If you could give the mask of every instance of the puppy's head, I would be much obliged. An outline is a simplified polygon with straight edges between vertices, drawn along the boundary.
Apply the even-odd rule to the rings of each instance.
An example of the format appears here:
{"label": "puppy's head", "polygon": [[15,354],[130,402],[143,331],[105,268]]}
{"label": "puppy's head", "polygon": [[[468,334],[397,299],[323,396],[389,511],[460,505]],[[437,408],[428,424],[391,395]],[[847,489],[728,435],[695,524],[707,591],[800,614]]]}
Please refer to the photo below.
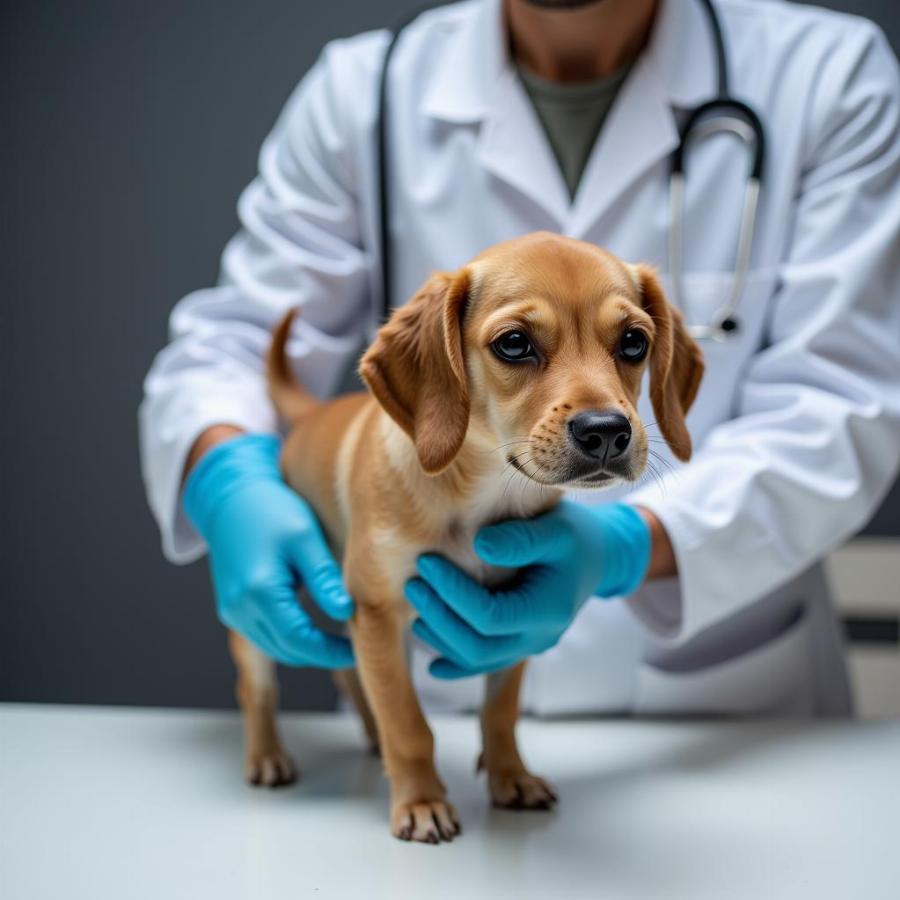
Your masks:
{"label": "puppy's head", "polygon": [[703,370],[701,351],[685,330],[680,314],[667,303],[655,273],[646,266],[630,266],[593,245],[542,233],[496,245],[454,274],[435,274],[409,303],[395,312],[362,359],[360,373],[381,405],[413,441],[423,470],[433,474],[445,469],[458,454],[468,434],[494,449],[525,476],[543,484],[597,487],[639,478],[646,466],[649,440],[636,408],[644,371],[649,367],[651,400],[659,429],[677,459],[688,460],[692,447],[684,418],[697,393]]}

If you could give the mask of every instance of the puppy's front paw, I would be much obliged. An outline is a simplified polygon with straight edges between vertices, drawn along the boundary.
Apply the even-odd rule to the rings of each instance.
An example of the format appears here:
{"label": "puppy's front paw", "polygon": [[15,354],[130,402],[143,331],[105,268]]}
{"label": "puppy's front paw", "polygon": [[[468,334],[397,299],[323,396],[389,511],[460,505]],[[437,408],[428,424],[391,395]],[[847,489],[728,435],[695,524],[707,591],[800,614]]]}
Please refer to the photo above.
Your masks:
{"label": "puppy's front paw", "polygon": [[297,777],[297,769],[292,759],[280,747],[249,754],[245,764],[245,776],[248,783],[255,786],[266,786],[271,788],[288,785],[296,781]]}
{"label": "puppy's front paw", "polygon": [[461,833],[458,815],[454,807],[443,800],[425,800],[420,802],[406,803],[398,803],[393,806],[391,812],[391,830],[393,835],[402,840],[436,844],[443,840],[448,842]]}
{"label": "puppy's front paw", "polygon": [[488,781],[490,796],[495,807],[516,810],[551,810],[558,801],[558,796],[551,786],[543,779],[524,770],[488,771]]}

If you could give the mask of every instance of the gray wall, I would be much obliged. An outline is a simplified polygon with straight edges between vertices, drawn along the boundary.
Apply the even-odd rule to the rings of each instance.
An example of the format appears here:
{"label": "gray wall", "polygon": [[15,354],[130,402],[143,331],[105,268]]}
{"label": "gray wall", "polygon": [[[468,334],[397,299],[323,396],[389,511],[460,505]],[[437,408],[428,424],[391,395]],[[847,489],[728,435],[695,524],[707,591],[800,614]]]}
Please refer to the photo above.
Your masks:
{"label": "gray wall", "polygon": [[[0,700],[203,706],[230,706],[232,674],[222,631],[215,618],[204,562],[178,569],[161,560],[156,529],[145,506],[138,470],[134,419],[143,374],[164,340],[167,312],[180,295],[214,281],[221,247],[236,227],[235,198],[254,173],[257,148],[287,96],[327,39],[388,23],[412,5],[401,0],[335,0],[314,6],[295,0],[161,2],[9,0],[0,7],[0,211],[0,335],[2,432],[0,450]],[[285,706],[326,707],[334,699],[327,675],[296,671],[285,674]],[[891,2],[835,3],[877,19],[900,47],[900,15]],[[900,495],[897,491],[870,528],[877,532],[900,534]]]}

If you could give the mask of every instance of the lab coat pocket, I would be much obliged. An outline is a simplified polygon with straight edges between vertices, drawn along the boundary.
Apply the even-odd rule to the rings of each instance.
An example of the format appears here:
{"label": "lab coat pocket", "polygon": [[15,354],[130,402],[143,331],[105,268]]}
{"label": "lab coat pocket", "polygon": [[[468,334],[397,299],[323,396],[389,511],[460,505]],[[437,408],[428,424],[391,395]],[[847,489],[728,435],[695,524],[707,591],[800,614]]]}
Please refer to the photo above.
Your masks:
{"label": "lab coat pocket", "polygon": [[783,631],[765,643],[720,663],[690,671],[662,669],[645,662],[639,667],[635,708],[637,713],[654,715],[681,714],[713,715],[722,714],[761,714],[800,715],[811,714],[812,690],[810,652],[810,623],[807,616],[802,615]]}

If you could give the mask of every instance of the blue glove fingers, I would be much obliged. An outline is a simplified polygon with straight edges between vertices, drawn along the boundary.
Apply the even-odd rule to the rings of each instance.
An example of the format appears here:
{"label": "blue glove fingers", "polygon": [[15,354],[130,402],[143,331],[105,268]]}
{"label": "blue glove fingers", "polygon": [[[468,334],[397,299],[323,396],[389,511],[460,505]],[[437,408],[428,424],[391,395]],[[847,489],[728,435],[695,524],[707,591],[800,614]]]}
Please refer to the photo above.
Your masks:
{"label": "blue glove fingers", "polygon": [[440,658],[430,663],[429,672],[433,677],[444,680],[458,680],[464,678],[503,670],[517,664],[521,660],[508,660],[488,666],[471,669],[460,666],[448,659]]}
{"label": "blue glove fingers", "polygon": [[413,622],[412,631],[421,640],[430,645],[444,656],[431,662],[429,670],[434,677],[451,680],[483,674],[507,668],[519,662],[521,658],[502,660],[470,665],[455,658],[455,654],[452,648],[447,644],[420,618]]}
{"label": "blue glove fingers", "polygon": [[498,659],[525,655],[520,636],[486,637],[480,634],[450,609],[440,596],[426,583],[418,579],[412,579],[405,584],[405,594],[410,603],[415,607],[428,630],[423,638],[422,625],[414,626],[414,632],[430,644],[432,635],[441,644],[435,648],[456,661],[470,666],[491,665]]}
{"label": "blue glove fingers", "polygon": [[325,633],[316,627],[302,608],[291,590],[279,591],[270,602],[257,610],[259,617],[258,624],[263,626],[278,654],[276,658],[283,663],[294,665],[308,665],[324,668],[346,668],[354,665],[353,651],[349,641],[345,638]]}
{"label": "blue glove fingers", "polygon": [[452,647],[436,634],[424,620],[420,619],[413,620],[411,628],[412,633],[421,641],[429,645],[439,653],[449,658],[454,659],[461,663]]}
{"label": "blue glove fingers", "polygon": [[[439,652],[451,654],[454,659],[466,662],[477,660],[476,644],[478,636],[473,629],[450,610],[427,584],[419,579],[407,580],[404,590],[405,596],[422,618],[422,624],[413,625],[414,633],[431,644],[430,636],[442,635],[434,646]],[[427,625],[430,633],[423,638],[422,625]]]}
{"label": "blue glove fingers", "polygon": [[515,654],[516,661],[530,654],[525,648],[525,639],[517,635],[514,639],[481,639],[490,641],[478,659],[468,660],[461,658],[458,652],[442,638],[423,620],[417,618],[412,625],[412,632],[421,640],[430,645],[450,661],[473,674],[493,670],[508,661],[509,656]]}
{"label": "blue glove fingers", "polygon": [[494,593],[490,592],[452,563],[438,556],[426,555],[419,558],[418,569],[421,576],[453,611],[480,635],[497,637],[552,628],[559,624],[566,611],[556,600],[558,589],[556,585],[557,569],[550,566],[535,567],[527,573],[522,584],[513,590]]}
{"label": "blue glove fingers", "polygon": [[352,616],[355,605],[344,587],[341,571],[328,546],[321,529],[311,509],[308,511],[309,519],[306,530],[299,539],[291,543],[289,550],[291,561],[303,583],[318,606],[330,617],[339,621],[346,621]]}
{"label": "blue glove fingers", "polygon": [[521,630],[514,627],[506,627],[505,623],[511,618],[505,610],[500,622],[495,596],[456,565],[439,556],[429,554],[418,557],[417,568],[420,575],[447,606],[451,609],[480,636],[507,634]]}
{"label": "blue glove fingers", "polygon": [[522,567],[535,563],[555,560],[559,554],[558,548],[560,529],[555,512],[551,511],[533,520],[510,520],[480,529],[475,537],[474,548],[479,557],[490,564],[511,567]]}
{"label": "blue glove fingers", "polygon": [[225,621],[228,627],[239,633],[253,644],[265,655],[276,662],[288,665],[296,665],[292,659],[285,658],[283,652],[277,644],[273,636],[265,624],[261,622],[255,622],[248,626],[242,624],[239,628]]}
{"label": "blue glove fingers", "polygon": [[248,627],[244,629],[245,636],[250,640],[267,656],[277,663],[288,666],[297,667],[307,665],[307,659],[305,654],[298,653],[296,649],[285,645],[283,640],[269,625],[265,620],[261,619],[254,622]]}
{"label": "blue glove fingers", "polygon": [[303,658],[296,664],[311,666],[324,669],[344,669],[354,667],[355,659],[351,643],[347,638],[327,633],[318,629],[310,622],[306,627],[304,634],[304,649]]}

